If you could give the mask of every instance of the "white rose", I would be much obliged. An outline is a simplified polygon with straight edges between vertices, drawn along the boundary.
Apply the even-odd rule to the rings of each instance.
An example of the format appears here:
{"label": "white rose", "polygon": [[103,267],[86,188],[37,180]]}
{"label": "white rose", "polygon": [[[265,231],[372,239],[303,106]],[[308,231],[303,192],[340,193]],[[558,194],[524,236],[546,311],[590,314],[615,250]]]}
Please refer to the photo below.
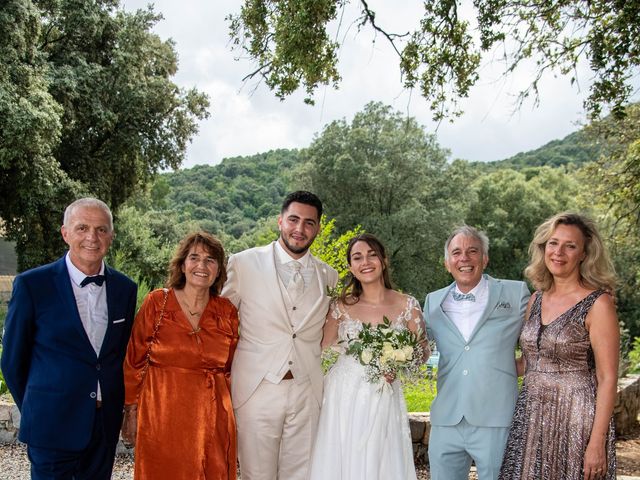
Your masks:
{"label": "white rose", "polygon": [[398,349],[394,351],[394,357],[395,361],[400,362],[404,362],[406,361],[406,357],[404,351],[399,349]]}
{"label": "white rose", "polygon": [[409,346],[405,346],[403,349],[403,351],[407,360],[412,360],[413,356],[413,348]]}
{"label": "white rose", "polygon": [[387,364],[389,360],[393,358],[393,351],[391,350],[387,351],[383,351],[379,361],[381,365]]}
{"label": "white rose", "polygon": [[362,351],[361,356],[361,360],[363,364],[368,365],[369,365],[373,357],[373,352],[369,349],[367,348]]}
{"label": "white rose", "polygon": [[382,353],[385,354],[385,353],[388,354],[392,352],[393,352],[394,348],[393,349],[393,344],[389,342],[384,342],[382,348]]}

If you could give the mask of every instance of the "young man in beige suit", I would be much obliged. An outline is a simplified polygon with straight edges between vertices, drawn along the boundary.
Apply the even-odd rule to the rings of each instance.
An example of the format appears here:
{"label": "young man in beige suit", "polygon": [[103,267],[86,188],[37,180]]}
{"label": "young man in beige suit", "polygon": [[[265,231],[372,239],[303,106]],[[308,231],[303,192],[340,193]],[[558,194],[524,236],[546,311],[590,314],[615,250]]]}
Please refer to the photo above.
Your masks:
{"label": "young man in beige suit", "polygon": [[222,293],[237,306],[240,317],[240,338],[231,369],[232,399],[237,422],[239,462],[243,480],[304,480],[307,475],[308,464],[315,435],[322,396],[323,377],[320,362],[322,330],[330,299],[326,294],[327,286],[334,288],[338,278],[336,270],[309,254],[309,248],[319,231],[323,203],[311,192],[298,191],[288,195],[284,201],[278,220],[280,235],[278,240],[266,246],[253,248],[231,256],[227,268],[228,278]]}

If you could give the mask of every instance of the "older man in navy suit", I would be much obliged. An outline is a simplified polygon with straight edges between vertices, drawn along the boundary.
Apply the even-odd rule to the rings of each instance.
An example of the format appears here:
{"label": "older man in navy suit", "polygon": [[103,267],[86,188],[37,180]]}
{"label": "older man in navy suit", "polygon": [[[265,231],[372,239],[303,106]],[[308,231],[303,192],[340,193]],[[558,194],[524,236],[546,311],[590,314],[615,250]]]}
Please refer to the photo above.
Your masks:
{"label": "older man in navy suit", "polygon": [[71,203],[65,211],[61,233],[69,248],[68,253],[53,263],[24,272],[16,277],[6,319],[1,366],[8,386],[22,414],[19,435],[19,439],[27,444],[32,480],[108,480],[111,474],[122,416],[124,396],[122,365],[135,311],[137,287],[129,278],[105,265],[103,260],[113,239],[112,215],[106,204],[94,198],[84,198]]}

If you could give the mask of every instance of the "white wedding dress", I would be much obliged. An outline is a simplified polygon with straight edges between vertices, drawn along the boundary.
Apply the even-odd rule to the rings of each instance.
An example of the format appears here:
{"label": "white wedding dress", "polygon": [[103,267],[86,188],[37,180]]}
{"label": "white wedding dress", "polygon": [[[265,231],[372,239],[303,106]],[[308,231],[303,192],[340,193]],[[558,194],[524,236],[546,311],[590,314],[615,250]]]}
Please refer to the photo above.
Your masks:
{"label": "white wedding dress", "polygon": [[[345,354],[343,348],[340,357],[324,378],[324,393],[317,434],[310,466],[310,480],[416,480],[411,437],[405,402],[400,384],[397,380],[381,389],[378,385],[367,382],[363,366],[353,357]],[[338,339],[343,341],[355,337],[362,328],[362,323],[357,319],[351,318],[345,308],[335,302],[332,306],[332,315],[339,321]],[[391,324],[398,329],[407,328],[407,323],[418,316],[414,315],[421,310],[415,298],[408,296],[406,309]]]}

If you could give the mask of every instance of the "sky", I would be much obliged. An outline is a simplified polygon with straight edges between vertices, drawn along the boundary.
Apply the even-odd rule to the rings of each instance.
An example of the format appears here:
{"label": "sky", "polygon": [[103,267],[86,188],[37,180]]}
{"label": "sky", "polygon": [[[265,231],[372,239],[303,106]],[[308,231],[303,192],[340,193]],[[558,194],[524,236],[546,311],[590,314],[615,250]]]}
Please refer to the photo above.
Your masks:
{"label": "sky", "polygon": [[[474,161],[489,161],[507,158],[517,153],[534,149],[577,130],[586,121],[582,104],[588,93],[588,84],[581,85],[581,90],[571,86],[568,78],[549,75],[542,80],[539,105],[529,100],[517,110],[515,102],[517,93],[529,83],[531,74],[524,68],[508,79],[502,78],[496,62],[483,62],[479,79],[470,96],[459,103],[466,113],[452,122],[433,123],[427,103],[418,93],[402,89],[397,56],[383,37],[376,37],[369,28],[359,31],[352,23],[357,14],[355,2],[344,11],[338,40],[343,41],[338,68],[343,80],[337,89],[322,86],[316,93],[314,106],[305,105],[303,92],[294,94],[281,101],[265,84],[255,81],[243,82],[243,78],[256,67],[239,52],[231,49],[225,16],[239,12],[240,0],[122,0],[121,5],[130,12],[151,4],[164,18],[153,29],[162,39],[173,39],[179,58],[179,69],[174,81],[182,88],[195,88],[208,94],[211,104],[209,118],[200,122],[199,131],[188,148],[184,168],[199,164],[216,164],[228,157],[252,155],[280,148],[305,148],[332,121],[345,118],[348,122],[370,101],[379,101],[416,118],[426,131],[436,135],[440,146],[449,150],[451,159],[459,158]],[[370,0],[369,5],[376,10],[379,23],[389,31],[406,31],[419,20],[421,0]],[[589,72],[585,70],[581,76],[588,80]]]}

